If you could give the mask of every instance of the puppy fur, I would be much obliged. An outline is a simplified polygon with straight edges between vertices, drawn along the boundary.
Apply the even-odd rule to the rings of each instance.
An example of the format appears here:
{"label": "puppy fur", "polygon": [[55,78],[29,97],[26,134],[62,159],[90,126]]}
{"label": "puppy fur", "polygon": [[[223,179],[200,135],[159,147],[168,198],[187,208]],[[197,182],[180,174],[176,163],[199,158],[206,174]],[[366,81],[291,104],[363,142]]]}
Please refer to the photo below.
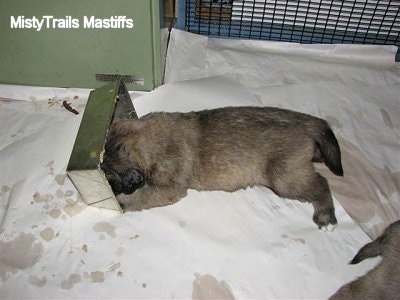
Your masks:
{"label": "puppy fur", "polygon": [[378,299],[386,300],[399,299],[400,295],[400,220],[393,223],[384,231],[382,235],[372,242],[362,247],[350,263],[355,264],[371,257],[382,256],[382,261],[373,269],[363,276],[341,287],[330,299],[333,300],[343,300],[347,299],[351,300]]}
{"label": "puppy fur", "polygon": [[226,107],[217,109],[185,113],[151,113],[136,120],[119,121],[112,124],[106,143],[102,168],[118,200],[125,211],[140,210],[172,204],[186,196],[187,189],[232,191],[257,185],[266,186],[282,197],[310,202],[314,208],[313,220],[319,228],[337,224],[330,191],[327,180],[315,171],[313,162],[324,162],[333,173],[339,176],[343,175],[340,149],[337,141],[327,122],[321,119],[302,113],[271,107]]}

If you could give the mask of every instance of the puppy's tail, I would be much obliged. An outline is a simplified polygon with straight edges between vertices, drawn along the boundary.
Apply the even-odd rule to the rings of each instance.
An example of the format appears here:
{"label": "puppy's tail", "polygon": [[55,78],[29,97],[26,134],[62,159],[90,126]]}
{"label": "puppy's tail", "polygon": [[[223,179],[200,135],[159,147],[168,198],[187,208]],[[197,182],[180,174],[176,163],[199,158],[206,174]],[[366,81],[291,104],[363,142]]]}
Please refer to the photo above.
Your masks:
{"label": "puppy's tail", "polygon": [[341,153],[339,145],[337,140],[333,132],[326,121],[321,120],[319,121],[323,121],[317,126],[319,127],[317,132],[314,136],[314,138],[318,148],[314,157],[314,161],[323,161],[326,165],[335,175],[339,176],[343,176],[343,170],[341,160]]}
{"label": "puppy's tail", "polygon": [[400,220],[393,223],[385,229],[382,235],[378,237],[378,238],[362,247],[355,256],[349,263],[352,264],[356,264],[362,261],[367,258],[375,257],[383,254],[384,249],[391,243],[395,245],[394,247],[398,247],[397,242],[400,236]]}

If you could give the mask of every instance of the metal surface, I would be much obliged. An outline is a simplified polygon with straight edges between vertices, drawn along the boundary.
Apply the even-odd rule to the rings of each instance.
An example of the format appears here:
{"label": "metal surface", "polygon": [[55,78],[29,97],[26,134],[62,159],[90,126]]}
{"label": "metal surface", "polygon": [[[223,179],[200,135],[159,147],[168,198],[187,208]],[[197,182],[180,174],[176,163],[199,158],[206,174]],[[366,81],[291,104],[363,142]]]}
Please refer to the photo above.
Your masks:
{"label": "metal surface", "polygon": [[[275,0],[271,1],[245,0],[186,0],[180,2],[180,13],[178,23],[180,28],[190,32],[212,36],[269,40],[302,43],[320,43],[369,44],[392,45],[400,46],[400,1],[374,1],[366,0],[334,1],[328,0],[312,1],[308,0],[294,1]],[[395,60],[400,60],[400,49],[399,51]]]}

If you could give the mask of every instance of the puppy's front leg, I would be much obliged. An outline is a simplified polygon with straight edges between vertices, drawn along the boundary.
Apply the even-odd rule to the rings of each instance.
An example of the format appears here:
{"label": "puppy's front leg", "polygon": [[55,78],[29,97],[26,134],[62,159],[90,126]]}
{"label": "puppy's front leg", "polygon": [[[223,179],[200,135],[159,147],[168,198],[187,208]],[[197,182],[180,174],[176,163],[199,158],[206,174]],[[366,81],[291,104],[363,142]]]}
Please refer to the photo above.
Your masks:
{"label": "puppy's front leg", "polygon": [[129,195],[121,194],[117,196],[117,199],[124,211],[138,211],[151,208],[164,206],[176,203],[176,202],[187,195],[187,189],[177,186],[163,186],[145,185],[145,186],[137,190],[132,194]]}

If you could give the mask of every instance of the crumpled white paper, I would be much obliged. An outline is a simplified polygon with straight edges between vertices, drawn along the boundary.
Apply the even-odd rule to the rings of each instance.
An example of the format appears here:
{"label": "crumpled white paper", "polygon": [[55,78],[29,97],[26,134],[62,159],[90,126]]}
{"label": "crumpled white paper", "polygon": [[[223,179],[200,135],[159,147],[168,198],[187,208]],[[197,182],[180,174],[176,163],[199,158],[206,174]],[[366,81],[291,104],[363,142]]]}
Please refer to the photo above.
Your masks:
{"label": "crumpled white paper", "polygon": [[171,35],[165,74],[165,83],[223,75],[237,80],[247,87],[255,88],[273,85],[290,85],[302,83],[312,83],[326,81],[332,82],[378,84],[394,82],[399,83],[399,68],[393,60],[398,48],[394,46],[338,44],[304,44],[251,40],[244,40],[208,38],[177,30],[173,30]]}
{"label": "crumpled white paper", "polygon": [[[0,240],[0,293],[2,299],[40,299],[44,298],[85,299],[101,298],[120,299],[151,299],[184,298],[207,299],[207,295],[228,299],[272,299],[305,298],[326,299],[343,284],[363,274],[380,260],[370,260],[354,266],[347,264],[361,246],[371,240],[346,212],[336,199],[337,190],[332,188],[339,225],[334,232],[320,232],[312,221],[312,205],[280,198],[265,187],[250,188],[232,193],[217,191],[205,192],[189,191],[188,196],[171,206],[124,214],[85,206],[79,199],[77,192],[66,176],[65,171],[79,125],[87,91],[68,89],[39,89],[24,87],[0,86],[0,96],[29,101],[0,101],[0,181],[1,217]],[[221,41],[226,49],[223,57],[235,59],[219,62],[218,41],[174,31],[171,38],[167,69],[168,84],[134,99],[134,104],[139,115],[155,110],[184,111],[232,105],[272,105],[296,109],[331,118],[335,134],[351,139],[363,126],[398,129],[395,113],[398,103],[394,95],[398,88],[398,77],[389,58],[382,59],[382,64],[349,66],[345,72],[326,74],[327,65],[334,66],[332,52],[364,56],[372,55],[368,48],[339,46],[324,46],[313,67],[314,71],[321,69],[323,74],[312,73],[304,66],[304,79],[298,66],[293,74],[289,67],[278,81],[267,73],[272,61],[259,59],[256,72],[267,71],[257,84],[247,78],[250,70],[245,66],[254,59],[254,52],[264,53],[249,41]],[[385,157],[375,163],[387,165],[399,143],[396,134],[388,132],[378,138],[385,140]],[[384,107],[388,116],[370,124],[362,115],[380,115],[379,107]],[[81,114],[76,116],[65,110],[60,103],[66,98]],[[365,105],[361,98],[373,94],[369,101],[384,96],[386,101]],[[397,215],[396,206],[385,206],[390,219]],[[282,48],[307,50],[301,46],[282,43]],[[392,193],[385,201],[395,204],[399,197]],[[374,159],[372,147],[363,153],[370,159]],[[350,97],[340,91],[346,87],[351,90]],[[382,47],[381,52],[393,53],[392,48]],[[204,60],[186,60],[194,54]],[[363,78],[363,68],[367,84],[357,81]],[[287,80],[295,73],[295,79],[305,82]],[[353,95],[364,95],[353,102]],[[370,131],[372,139],[376,137],[376,131]],[[362,140],[368,145],[367,133]],[[289,54],[292,62],[297,54]],[[399,171],[392,162],[393,172]],[[219,64],[224,66],[218,75]],[[393,137],[392,146],[386,144]],[[377,214],[374,220],[381,222]],[[278,64],[272,69],[280,70]],[[346,85],[348,78],[352,85]]]}

